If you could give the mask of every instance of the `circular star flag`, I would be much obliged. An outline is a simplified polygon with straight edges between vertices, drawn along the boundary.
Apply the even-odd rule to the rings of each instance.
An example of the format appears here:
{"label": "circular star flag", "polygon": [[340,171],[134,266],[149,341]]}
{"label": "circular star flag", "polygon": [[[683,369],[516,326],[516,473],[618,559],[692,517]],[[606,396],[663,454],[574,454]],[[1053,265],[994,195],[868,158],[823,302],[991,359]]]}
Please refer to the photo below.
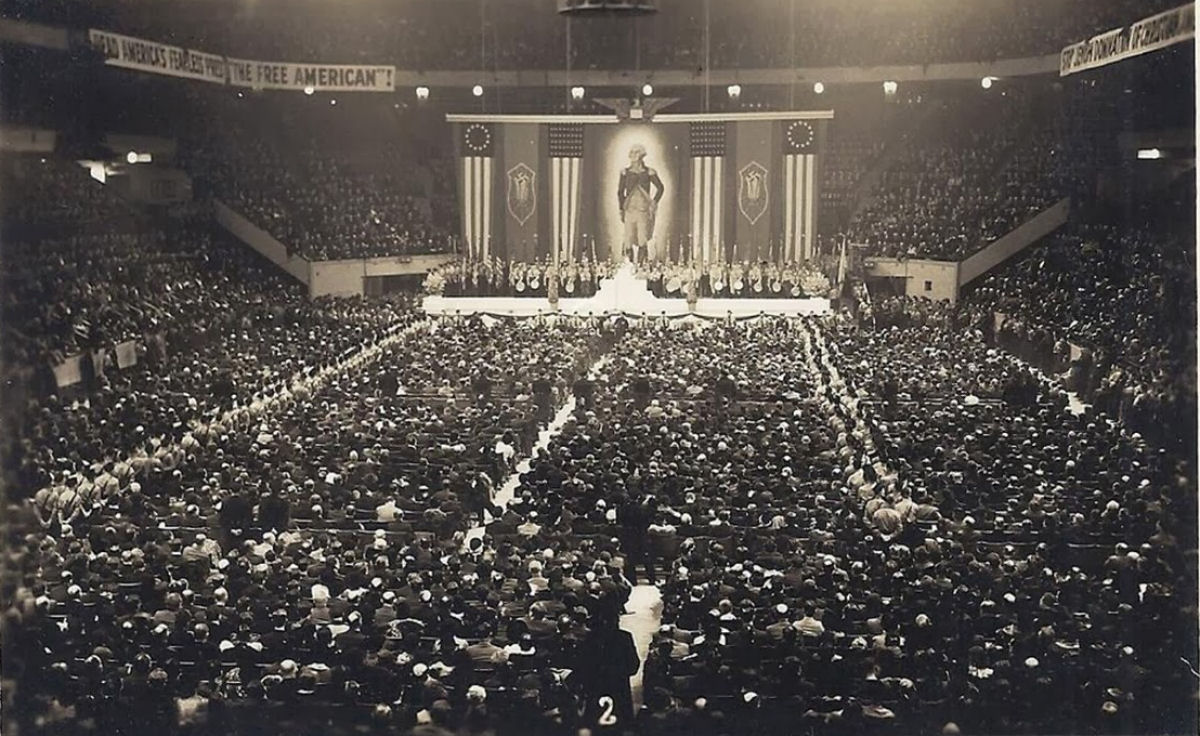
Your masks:
{"label": "circular star flag", "polygon": [[814,135],[814,130],[811,124],[805,120],[794,120],[789,125],[786,133],[789,145],[794,148],[799,149],[806,148],[813,143]]}
{"label": "circular star flag", "polygon": [[473,123],[466,130],[464,136],[466,148],[473,153],[481,153],[485,151],[490,147],[491,141],[491,132],[485,125],[478,123]]}

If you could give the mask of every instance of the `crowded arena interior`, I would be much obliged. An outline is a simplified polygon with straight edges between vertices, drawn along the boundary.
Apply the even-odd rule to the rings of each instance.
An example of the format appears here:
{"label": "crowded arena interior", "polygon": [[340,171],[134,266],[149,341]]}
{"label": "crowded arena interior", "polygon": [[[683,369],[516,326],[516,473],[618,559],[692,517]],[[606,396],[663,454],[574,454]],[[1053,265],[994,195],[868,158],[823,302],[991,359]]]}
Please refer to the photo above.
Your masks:
{"label": "crowded arena interior", "polygon": [[1196,734],[1200,691],[1198,646],[1194,7],[1177,0],[425,0],[4,0],[0,23],[0,442],[3,531],[0,730],[12,735],[551,735]]}

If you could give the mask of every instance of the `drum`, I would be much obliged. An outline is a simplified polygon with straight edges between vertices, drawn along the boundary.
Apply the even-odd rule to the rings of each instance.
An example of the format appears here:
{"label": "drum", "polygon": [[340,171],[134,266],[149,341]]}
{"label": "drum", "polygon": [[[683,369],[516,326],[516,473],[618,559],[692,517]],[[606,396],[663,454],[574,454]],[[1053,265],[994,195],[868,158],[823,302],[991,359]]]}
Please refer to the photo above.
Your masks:
{"label": "drum", "polygon": [[668,293],[677,293],[680,289],[682,285],[681,280],[678,276],[672,276],[666,283],[666,289]]}
{"label": "drum", "polygon": [[739,293],[743,290],[744,286],[744,282],[740,276],[732,284],[732,289],[734,293]]}
{"label": "drum", "polygon": [[770,287],[772,292],[777,294],[782,291],[782,284],[777,278],[771,282]]}

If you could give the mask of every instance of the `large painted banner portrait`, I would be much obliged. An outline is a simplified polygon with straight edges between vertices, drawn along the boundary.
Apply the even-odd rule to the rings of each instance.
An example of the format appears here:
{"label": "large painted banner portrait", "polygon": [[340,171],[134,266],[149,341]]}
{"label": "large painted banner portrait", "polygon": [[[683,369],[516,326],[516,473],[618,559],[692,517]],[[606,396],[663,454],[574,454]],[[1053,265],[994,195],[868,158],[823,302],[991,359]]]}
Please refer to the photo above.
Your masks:
{"label": "large painted banner portrait", "polygon": [[[617,125],[589,126],[585,168],[596,173],[587,200],[590,206],[587,221],[594,223],[596,257],[602,259],[619,260],[636,257],[640,260],[667,260],[679,251],[679,240],[686,232],[679,220],[683,169],[686,159],[681,153],[680,136],[686,134],[686,127],[675,124],[627,123]],[[588,243],[589,255],[593,243]]]}
{"label": "large painted banner portrait", "polygon": [[652,121],[619,121],[609,116],[449,116],[456,125],[463,256],[474,259],[500,258],[526,262],[641,261],[718,263],[807,261],[816,254],[820,154],[830,112],[806,113],[697,115],[659,115]]}

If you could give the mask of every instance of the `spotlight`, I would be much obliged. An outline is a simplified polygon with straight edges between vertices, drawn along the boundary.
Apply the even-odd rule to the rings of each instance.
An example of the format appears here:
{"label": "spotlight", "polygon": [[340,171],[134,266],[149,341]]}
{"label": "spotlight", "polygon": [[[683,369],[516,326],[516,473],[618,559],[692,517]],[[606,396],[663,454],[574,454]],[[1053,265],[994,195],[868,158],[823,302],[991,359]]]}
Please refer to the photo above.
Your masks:
{"label": "spotlight", "polygon": [[331,99],[330,101],[330,105],[332,106],[336,106],[337,103],[336,99]]}
{"label": "spotlight", "polygon": [[883,81],[883,87],[885,94],[889,95],[893,95],[897,93],[898,87],[898,83],[894,81]]}
{"label": "spotlight", "polygon": [[315,86],[309,85],[304,88],[304,94],[310,96],[315,93]]}
{"label": "spotlight", "polygon": [[642,86],[641,91],[643,96],[649,96],[653,94],[654,90],[651,84],[647,83]]}
{"label": "spotlight", "polygon": [[476,97],[481,97],[484,92],[482,85],[476,84],[472,90],[472,94]]}
{"label": "spotlight", "polygon": [[429,88],[425,86],[418,86],[416,89],[416,95],[419,100],[425,100],[429,98],[430,92]]}
{"label": "spotlight", "polygon": [[739,84],[732,84],[727,87],[727,92],[730,99],[736,99],[740,98],[741,93],[742,89]]}
{"label": "spotlight", "polygon": [[138,154],[133,151],[129,151],[126,156],[127,163],[132,164],[136,164],[138,161]]}
{"label": "spotlight", "polygon": [[825,89],[823,82],[818,81],[814,83],[813,88],[814,93],[819,95],[824,93]]}
{"label": "spotlight", "polygon": [[995,77],[986,76],[981,79],[981,87],[986,90],[991,89],[996,79]]}
{"label": "spotlight", "polygon": [[582,86],[573,86],[570,91],[573,100],[582,100],[585,95],[585,88]]}
{"label": "spotlight", "polygon": [[1141,160],[1156,160],[1164,158],[1163,152],[1157,148],[1148,148],[1146,149],[1138,149],[1137,154],[1137,158]]}

